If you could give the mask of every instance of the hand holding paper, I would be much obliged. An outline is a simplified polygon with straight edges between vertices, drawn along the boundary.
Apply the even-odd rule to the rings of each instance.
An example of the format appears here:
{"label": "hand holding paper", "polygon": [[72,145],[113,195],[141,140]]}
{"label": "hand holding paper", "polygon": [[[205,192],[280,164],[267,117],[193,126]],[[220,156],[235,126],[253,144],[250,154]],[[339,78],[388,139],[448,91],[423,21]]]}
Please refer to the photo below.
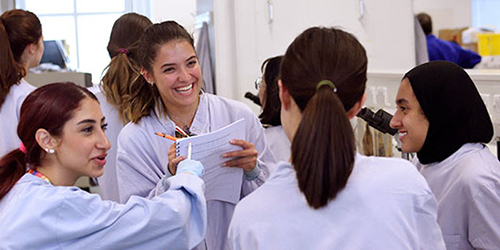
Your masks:
{"label": "hand holding paper", "polygon": [[[202,162],[205,170],[203,177],[206,187],[205,195],[207,200],[216,200],[229,202],[235,204],[239,201],[241,194],[241,187],[243,179],[243,172],[241,168],[227,167],[222,167],[223,163],[228,162],[228,158],[244,157],[240,159],[230,159],[231,166],[239,166],[242,162],[231,162],[234,160],[239,160],[243,159],[244,166],[251,164],[255,149],[253,145],[243,140],[245,137],[245,123],[243,118],[233,123],[217,130],[206,134],[201,134],[196,136],[183,138],[176,140],[176,156],[187,156],[189,152],[189,142],[192,146],[191,153],[192,159]],[[171,158],[169,155],[169,161],[173,161],[179,158]],[[234,144],[229,142],[234,140]],[[230,155],[223,157],[226,154]]]}
{"label": "hand holding paper", "polygon": [[244,140],[235,140],[237,139],[229,141],[233,145],[239,146],[243,148],[243,150],[235,151],[230,152],[223,154],[223,158],[238,158],[236,159],[230,160],[224,163],[223,162],[223,166],[230,167],[236,167],[244,169],[244,171],[248,172],[253,170],[256,165],[257,160],[258,152],[255,148],[254,144],[251,143]]}

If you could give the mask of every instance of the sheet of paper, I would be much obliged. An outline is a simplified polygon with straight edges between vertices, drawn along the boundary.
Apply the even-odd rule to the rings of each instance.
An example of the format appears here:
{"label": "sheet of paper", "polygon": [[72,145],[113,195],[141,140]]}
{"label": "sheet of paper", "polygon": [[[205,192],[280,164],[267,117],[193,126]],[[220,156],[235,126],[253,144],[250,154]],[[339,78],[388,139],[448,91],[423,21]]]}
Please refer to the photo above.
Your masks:
{"label": "sheet of paper", "polygon": [[189,141],[192,143],[191,159],[199,161],[204,165],[205,172],[202,178],[205,182],[206,187],[205,192],[206,200],[219,200],[229,202],[235,204],[240,200],[243,170],[240,168],[226,167],[222,167],[221,164],[231,159],[226,158],[222,158],[222,154],[229,152],[242,150],[242,147],[232,145],[228,142],[233,139],[245,139],[246,125],[243,118],[227,126],[213,132],[196,136],[179,139],[176,142],[176,152],[177,156],[183,155],[187,157]]}

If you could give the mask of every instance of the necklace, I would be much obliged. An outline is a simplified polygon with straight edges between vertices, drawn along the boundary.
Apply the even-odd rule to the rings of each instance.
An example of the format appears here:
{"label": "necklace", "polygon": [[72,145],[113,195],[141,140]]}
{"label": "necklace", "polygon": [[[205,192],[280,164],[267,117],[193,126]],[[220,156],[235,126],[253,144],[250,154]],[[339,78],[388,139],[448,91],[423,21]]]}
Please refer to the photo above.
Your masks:
{"label": "necklace", "polygon": [[[189,134],[189,122],[187,122],[183,119],[179,117],[172,114],[168,113],[168,116],[171,118],[174,118],[179,121],[183,123],[181,124],[185,126],[182,127],[183,130]],[[176,123],[175,120],[174,123]],[[170,119],[172,120],[174,119]],[[179,125],[178,127],[180,127]]]}
{"label": "necklace", "polygon": [[39,172],[35,170],[31,169],[30,168],[27,172],[42,179],[46,181],[50,184],[53,185],[52,183],[46,176]]}
{"label": "necklace", "polygon": [[[171,114],[167,111],[167,114],[172,121],[174,120],[172,118],[176,118],[174,119],[181,122],[184,124],[180,124],[184,126],[178,126],[176,122],[174,121],[174,122],[176,129],[176,136],[179,135],[179,137],[187,137],[192,135],[190,131],[190,122],[185,122],[187,121],[175,115]],[[193,119],[194,121],[194,117],[198,109],[199,103],[199,99],[198,101],[198,105],[197,105],[195,110],[190,115],[189,113],[190,120]]]}

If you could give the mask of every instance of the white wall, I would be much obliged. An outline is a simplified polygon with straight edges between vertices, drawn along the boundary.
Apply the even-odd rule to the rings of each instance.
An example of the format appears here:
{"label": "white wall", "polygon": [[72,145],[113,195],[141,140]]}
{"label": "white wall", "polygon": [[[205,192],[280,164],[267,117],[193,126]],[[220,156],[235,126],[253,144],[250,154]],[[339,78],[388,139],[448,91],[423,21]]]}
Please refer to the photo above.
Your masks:
{"label": "white wall", "polygon": [[194,25],[196,10],[196,0],[150,0],[150,11],[151,15],[150,18],[153,23],[155,23],[169,20],[173,20],[185,27],[188,32],[192,33],[194,30]]}
{"label": "white wall", "polygon": [[[324,26],[339,26],[357,36],[366,49],[369,57],[369,69],[407,70],[415,65],[412,0],[332,0],[328,1],[322,0],[307,1],[297,0],[273,0],[274,20],[269,23],[268,1],[250,1],[214,0],[213,9],[214,14],[216,81],[218,94],[231,98],[244,101],[251,107],[258,110],[251,102],[243,98],[245,91],[253,91],[253,80],[260,75],[260,66],[263,60],[269,57],[284,53],[287,47],[295,37],[308,27],[319,25]],[[364,15],[360,16],[360,3],[363,3]]]}
{"label": "white wall", "polygon": [[8,10],[13,9],[15,5],[14,0],[0,0],[0,14]]}
{"label": "white wall", "polygon": [[420,12],[425,12],[431,16],[433,20],[433,32],[437,37],[439,29],[449,29],[469,27],[472,25],[472,5],[471,0],[414,0],[414,5],[413,7],[416,15]]}

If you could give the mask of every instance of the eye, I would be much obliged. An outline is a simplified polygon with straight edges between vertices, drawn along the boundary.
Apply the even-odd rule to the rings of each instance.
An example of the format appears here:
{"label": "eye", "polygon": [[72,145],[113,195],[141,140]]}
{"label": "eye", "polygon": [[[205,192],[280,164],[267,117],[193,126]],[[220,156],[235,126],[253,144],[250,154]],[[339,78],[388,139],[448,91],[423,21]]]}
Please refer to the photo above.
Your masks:
{"label": "eye", "polygon": [[84,128],[80,131],[87,133],[89,133],[93,131],[93,126],[89,126]]}
{"label": "eye", "polygon": [[192,60],[188,62],[188,66],[192,67],[196,65],[197,64],[197,60]]}
{"label": "eye", "polygon": [[108,125],[109,124],[105,123],[101,125],[101,129],[104,131],[106,131],[108,126]]}
{"label": "eye", "polygon": [[408,109],[407,108],[403,106],[400,106],[397,108],[403,112],[404,112]]}
{"label": "eye", "polygon": [[176,69],[173,67],[170,67],[166,68],[162,71],[165,73],[170,73],[174,71]]}

